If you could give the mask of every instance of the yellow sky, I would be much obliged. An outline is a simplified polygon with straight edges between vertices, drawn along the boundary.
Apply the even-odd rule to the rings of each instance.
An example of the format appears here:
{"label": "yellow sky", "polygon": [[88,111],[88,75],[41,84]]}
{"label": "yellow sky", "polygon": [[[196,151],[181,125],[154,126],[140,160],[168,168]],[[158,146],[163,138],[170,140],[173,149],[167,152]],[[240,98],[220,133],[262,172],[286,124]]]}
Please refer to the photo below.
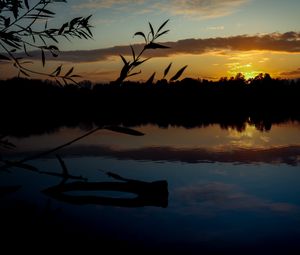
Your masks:
{"label": "yellow sky", "polygon": [[[300,49],[299,16],[300,0],[288,0],[284,1],[276,0],[236,0],[210,1],[198,0],[192,1],[178,0],[174,1],[142,0],[131,1],[123,0],[99,0],[87,1],[75,0],[67,4],[58,2],[52,10],[56,12],[57,18],[49,21],[49,26],[58,26],[77,16],[87,16],[92,13],[91,22],[93,26],[94,40],[80,40],[75,38],[70,42],[66,40],[60,40],[58,45],[61,50],[60,58],[55,61],[48,57],[45,69],[41,68],[41,52],[32,53],[34,63],[32,67],[39,71],[52,72],[58,65],[63,64],[65,73],[74,65],[76,73],[82,75],[82,79],[86,79],[95,82],[107,82],[117,79],[122,66],[122,61],[118,54],[123,54],[129,61],[131,56],[130,44],[138,48],[144,39],[132,35],[138,31],[149,32],[149,20],[153,25],[155,30],[167,19],[171,19],[165,28],[171,30],[160,39],[172,48],[167,50],[150,52],[144,57],[152,57],[149,61],[140,66],[136,71],[142,71],[140,75],[131,78],[131,80],[145,81],[156,71],[156,79],[161,79],[163,71],[169,63],[173,63],[168,79],[182,66],[189,65],[182,77],[188,77],[213,80],[217,80],[221,77],[231,77],[242,71],[246,78],[251,78],[260,73],[269,73],[272,77],[293,78],[300,78]],[[0,78],[6,79],[17,75],[19,71],[1,61],[0,66]]]}

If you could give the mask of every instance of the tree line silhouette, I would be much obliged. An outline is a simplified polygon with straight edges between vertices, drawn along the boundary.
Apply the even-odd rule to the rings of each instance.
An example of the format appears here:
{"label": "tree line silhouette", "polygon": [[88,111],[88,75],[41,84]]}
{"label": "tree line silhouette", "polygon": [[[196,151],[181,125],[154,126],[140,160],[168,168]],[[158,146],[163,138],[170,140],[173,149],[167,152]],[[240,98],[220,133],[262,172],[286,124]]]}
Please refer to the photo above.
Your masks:
{"label": "tree line silhouette", "polygon": [[2,110],[0,133],[6,135],[26,136],[32,133],[39,133],[55,131],[59,126],[84,126],[88,129],[94,126],[113,125],[136,126],[144,124],[155,124],[162,127],[166,127],[170,125],[183,126],[188,128],[213,124],[219,124],[223,128],[231,127],[241,131],[245,128],[246,123],[254,124],[259,130],[270,130],[272,124],[277,123],[300,120],[300,110],[298,106],[300,91],[300,80],[273,79],[269,74],[261,74],[254,78],[246,80],[242,74],[238,74],[233,78],[222,78],[218,81],[214,81],[186,78],[180,81],[168,82],[165,78],[154,83],[145,83],[126,81],[120,85],[113,82],[109,84],[93,84],[89,81],[84,81],[77,84],[70,84],[62,86],[54,82],[21,78],[16,78],[0,81],[0,106]]}

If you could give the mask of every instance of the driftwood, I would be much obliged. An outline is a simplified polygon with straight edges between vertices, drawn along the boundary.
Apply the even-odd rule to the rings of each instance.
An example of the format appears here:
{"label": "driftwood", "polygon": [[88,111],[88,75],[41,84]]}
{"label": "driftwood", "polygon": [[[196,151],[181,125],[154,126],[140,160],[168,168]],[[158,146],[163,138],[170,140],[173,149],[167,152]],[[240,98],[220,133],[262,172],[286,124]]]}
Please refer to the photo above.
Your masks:
{"label": "driftwood", "polygon": [[[81,205],[88,204],[94,204],[125,207],[140,207],[147,206],[168,207],[168,185],[167,181],[163,180],[162,181],[146,182],[122,178],[122,182],[87,182],[79,181],[68,183],[64,183],[44,189],[43,193],[57,200],[73,204]],[[114,191],[132,193],[138,195],[133,198],[119,198],[103,196],[82,195],[78,196],[65,193],[71,191]]]}

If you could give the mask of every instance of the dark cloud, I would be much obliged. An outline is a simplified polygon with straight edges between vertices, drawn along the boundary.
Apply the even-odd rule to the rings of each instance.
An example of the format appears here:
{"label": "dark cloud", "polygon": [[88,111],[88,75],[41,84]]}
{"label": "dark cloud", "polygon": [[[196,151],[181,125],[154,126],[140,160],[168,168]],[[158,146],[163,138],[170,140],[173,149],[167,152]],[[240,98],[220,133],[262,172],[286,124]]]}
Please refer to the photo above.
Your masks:
{"label": "dark cloud", "polygon": [[[178,54],[203,54],[212,51],[228,50],[237,51],[246,51],[259,50],[294,53],[300,53],[300,33],[292,32],[288,32],[283,34],[277,33],[262,35],[253,35],[255,36],[244,35],[229,37],[216,38],[198,39],[186,39],[175,42],[167,42],[163,44],[170,47],[170,49],[163,49],[150,50],[145,53],[145,57],[166,57]],[[73,62],[84,62],[103,61],[113,57],[119,56],[119,54],[126,55],[131,55],[131,50],[129,46],[115,46],[109,48],[90,50],[65,51],[60,54],[59,58],[54,60]],[[142,46],[141,44],[132,45],[138,53],[141,50]],[[34,52],[30,54],[37,58],[40,58],[40,52]]]}
{"label": "dark cloud", "polygon": [[253,148],[246,149],[242,148],[233,150],[222,150],[218,151],[201,148],[194,148],[178,149],[170,147],[148,147],[133,149],[125,149],[121,150],[106,146],[75,146],[69,148],[64,151],[65,155],[99,156],[110,157],[121,159],[157,161],[175,161],[187,163],[212,162],[231,163],[241,163],[245,164],[258,163],[262,163],[279,164],[284,163],[290,165],[297,166],[300,161],[300,146],[277,147],[265,149],[251,149]]}
{"label": "dark cloud", "polygon": [[300,76],[300,68],[299,68],[296,70],[286,72],[282,72],[281,75],[289,76],[293,76],[298,75]]}

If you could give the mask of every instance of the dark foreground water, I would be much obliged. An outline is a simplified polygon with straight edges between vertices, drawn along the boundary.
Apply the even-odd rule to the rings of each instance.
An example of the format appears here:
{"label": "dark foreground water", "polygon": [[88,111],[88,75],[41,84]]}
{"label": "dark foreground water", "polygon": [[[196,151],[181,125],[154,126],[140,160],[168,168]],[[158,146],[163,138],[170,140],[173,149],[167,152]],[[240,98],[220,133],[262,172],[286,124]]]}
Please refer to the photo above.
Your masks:
{"label": "dark foreground water", "polygon": [[[135,128],[147,135],[140,137],[134,137],[105,130],[101,130],[61,150],[27,162],[30,166],[13,167],[0,171],[0,210],[1,248],[18,249],[41,252],[80,251],[89,254],[117,254],[114,252],[128,252],[141,254],[300,254],[300,125],[296,123],[287,123],[273,126],[269,132],[258,131],[255,127],[247,124],[245,130],[241,132],[234,129],[221,129],[217,124],[204,128],[187,129],[172,127],[164,129],[149,125]],[[55,133],[21,138],[7,137],[8,140],[16,145],[15,149],[1,149],[2,160],[20,159],[55,147],[81,135],[85,132],[80,129],[71,129],[63,128]],[[59,154],[69,174],[83,179],[63,179],[63,165],[54,154]]]}

